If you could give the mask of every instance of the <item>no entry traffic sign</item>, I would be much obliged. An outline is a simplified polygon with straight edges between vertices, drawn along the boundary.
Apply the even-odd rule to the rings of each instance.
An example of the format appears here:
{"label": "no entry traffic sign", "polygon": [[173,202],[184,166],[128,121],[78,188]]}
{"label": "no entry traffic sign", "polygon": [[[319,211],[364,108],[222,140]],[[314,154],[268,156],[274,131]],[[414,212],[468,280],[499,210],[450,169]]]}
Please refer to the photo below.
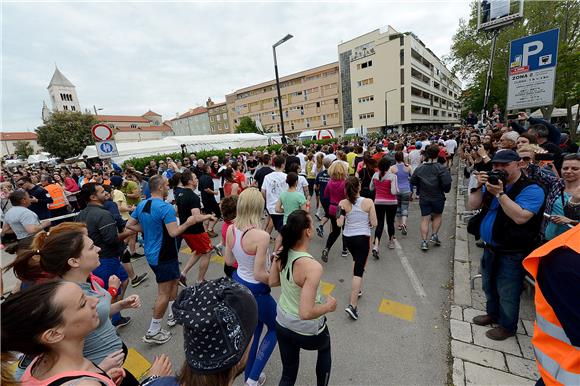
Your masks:
{"label": "no entry traffic sign", "polygon": [[91,132],[93,137],[95,141],[107,141],[112,139],[113,137],[113,132],[111,128],[107,125],[105,124],[96,124],[92,127]]}

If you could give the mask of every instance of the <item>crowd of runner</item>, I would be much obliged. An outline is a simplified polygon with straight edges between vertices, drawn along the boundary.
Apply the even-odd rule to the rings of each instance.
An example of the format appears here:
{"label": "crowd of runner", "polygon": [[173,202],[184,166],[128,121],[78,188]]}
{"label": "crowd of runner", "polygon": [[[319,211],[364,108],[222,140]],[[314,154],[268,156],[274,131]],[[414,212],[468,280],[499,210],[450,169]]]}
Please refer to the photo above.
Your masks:
{"label": "crowd of runner", "polygon": [[[5,249],[18,255],[5,270],[13,270],[20,283],[2,303],[3,382],[12,383],[14,375],[25,384],[58,385],[228,385],[242,372],[247,386],[264,385],[264,368],[277,345],[283,367],[279,385],[293,385],[298,379],[300,349],[319,351],[316,367],[317,385],[328,385],[332,366],[330,334],[325,315],[336,310],[336,300],[331,296],[321,297],[319,286],[331,249],[339,238],[343,258],[352,255],[352,289],[345,312],[353,321],[359,318],[358,300],[363,294],[363,277],[368,256],[379,259],[397,246],[397,239],[415,231],[420,234],[419,248],[426,252],[442,243],[439,235],[446,198],[452,183],[452,167],[460,160],[469,191],[469,206],[482,212],[473,226],[484,250],[484,261],[504,252],[495,224],[497,215],[522,231],[507,235],[532,236],[526,246],[515,253],[520,259],[541,243],[559,236],[580,221],[580,161],[578,150],[555,125],[521,115],[510,123],[493,122],[484,127],[466,125],[459,128],[387,135],[381,138],[357,138],[321,145],[286,145],[279,153],[264,151],[198,159],[195,154],[178,159],[152,160],[142,171],[105,161],[79,163],[72,166],[4,169],[1,176],[2,240]],[[183,325],[186,361],[176,376],[166,355],[156,358],[144,381],[122,368],[128,349],[115,330],[132,322],[121,311],[142,306],[138,295],[124,296],[127,288],[155,278],[157,292],[149,327],[141,340],[150,344],[164,344],[172,338],[171,327]],[[500,340],[515,333],[524,268],[513,268],[509,286],[495,269],[484,273],[484,288],[488,302],[488,319],[476,321],[484,325],[499,323],[488,336]],[[223,278],[205,277],[213,254],[223,255],[225,261]],[[409,203],[418,199],[421,217],[419,230],[408,229]],[[145,256],[151,272],[135,272],[132,262]],[[191,257],[180,266],[179,254],[183,244],[191,249]],[[310,243],[314,237],[326,239],[323,250],[312,250]],[[19,358],[15,375],[3,366],[15,360]],[[281,286],[279,300],[271,296],[271,287]],[[188,274],[196,264],[199,272],[193,281]],[[385,226],[388,239],[380,243]]]}

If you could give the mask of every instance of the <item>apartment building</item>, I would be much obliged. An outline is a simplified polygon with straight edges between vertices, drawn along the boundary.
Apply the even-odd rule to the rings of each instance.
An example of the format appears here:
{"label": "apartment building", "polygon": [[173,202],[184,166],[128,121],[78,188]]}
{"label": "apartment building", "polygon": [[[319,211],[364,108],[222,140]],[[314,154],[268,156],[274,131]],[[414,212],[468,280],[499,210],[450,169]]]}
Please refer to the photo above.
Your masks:
{"label": "apartment building", "polygon": [[208,109],[202,106],[193,108],[175,118],[170,120],[170,124],[176,136],[205,135],[210,133],[210,123],[208,115]]}
{"label": "apartment building", "polygon": [[[297,136],[301,131],[315,129],[341,129],[341,123],[339,87],[339,72],[338,63],[334,62],[286,76],[280,79],[281,95],[285,133],[291,136]],[[226,100],[229,126],[233,132],[242,117],[247,116],[251,118],[267,132],[281,132],[277,93],[275,79],[270,81],[247,87],[236,91],[226,96]]]}
{"label": "apartment building", "polygon": [[458,100],[461,93],[461,83],[443,64],[439,58],[414,34],[409,32],[400,33],[390,26],[386,31],[375,30],[338,45],[343,119],[344,128],[365,126],[370,132],[393,128],[410,130],[444,125],[460,122],[460,106]]}
{"label": "apartment building", "polygon": [[210,134],[216,134],[233,133],[229,124],[227,106],[225,101],[220,103],[214,103],[209,97],[206,105],[208,113],[210,129]]}

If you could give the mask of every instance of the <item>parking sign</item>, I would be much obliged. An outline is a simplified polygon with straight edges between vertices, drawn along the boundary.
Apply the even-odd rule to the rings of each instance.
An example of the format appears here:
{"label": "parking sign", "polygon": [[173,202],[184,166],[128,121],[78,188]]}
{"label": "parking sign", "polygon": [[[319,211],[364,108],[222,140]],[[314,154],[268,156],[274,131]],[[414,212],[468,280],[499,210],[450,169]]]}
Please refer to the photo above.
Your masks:
{"label": "parking sign", "polygon": [[118,153],[115,141],[113,140],[106,140],[108,141],[104,141],[96,142],[95,144],[99,157],[103,159],[108,158],[114,157],[118,156]]}
{"label": "parking sign", "polygon": [[547,31],[511,41],[510,46],[507,109],[512,110],[545,106],[553,104],[558,48],[559,28]]}

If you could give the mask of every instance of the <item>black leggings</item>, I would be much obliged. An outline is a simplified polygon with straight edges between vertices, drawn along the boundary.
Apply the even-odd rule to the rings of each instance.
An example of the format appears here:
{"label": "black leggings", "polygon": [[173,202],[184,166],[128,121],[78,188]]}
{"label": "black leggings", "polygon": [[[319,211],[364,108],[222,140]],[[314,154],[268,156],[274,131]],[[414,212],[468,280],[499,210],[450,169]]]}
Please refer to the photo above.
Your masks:
{"label": "black leggings", "polygon": [[327,326],[320,334],[313,336],[307,336],[299,334],[276,323],[276,330],[280,354],[283,367],[282,376],[278,386],[291,386],[295,385],[299,369],[300,353],[300,349],[312,351],[317,350],[318,354],[317,362],[316,366],[317,386],[327,386],[329,382],[332,361],[331,358],[331,347],[329,331]]}
{"label": "black leggings", "polygon": [[394,224],[397,211],[397,205],[387,205],[375,204],[375,208],[377,216],[378,224],[375,233],[375,239],[378,239],[379,242],[384,229],[385,215],[386,217],[388,234],[390,239],[395,235],[395,228]]}
{"label": "black leggings", "polygon": [[370,236],[362,235],[357,235],[355,236],[344,236],[344,241],[346,246],[351,254],[353,258],[354,263],[353,276],[361,277],[362,278],[370,249]]}
{"label": "black leggings", "polygon": [[[326,249],[330,251],[333,245],[341,234],[341,228],[337,225],[337,221],[335,216],[329,216],[329,219],[331,223],[332,229],[332,230],[328,237],[326,244]],[[343,236],[343,251],[346,250],[345,242]]]}

